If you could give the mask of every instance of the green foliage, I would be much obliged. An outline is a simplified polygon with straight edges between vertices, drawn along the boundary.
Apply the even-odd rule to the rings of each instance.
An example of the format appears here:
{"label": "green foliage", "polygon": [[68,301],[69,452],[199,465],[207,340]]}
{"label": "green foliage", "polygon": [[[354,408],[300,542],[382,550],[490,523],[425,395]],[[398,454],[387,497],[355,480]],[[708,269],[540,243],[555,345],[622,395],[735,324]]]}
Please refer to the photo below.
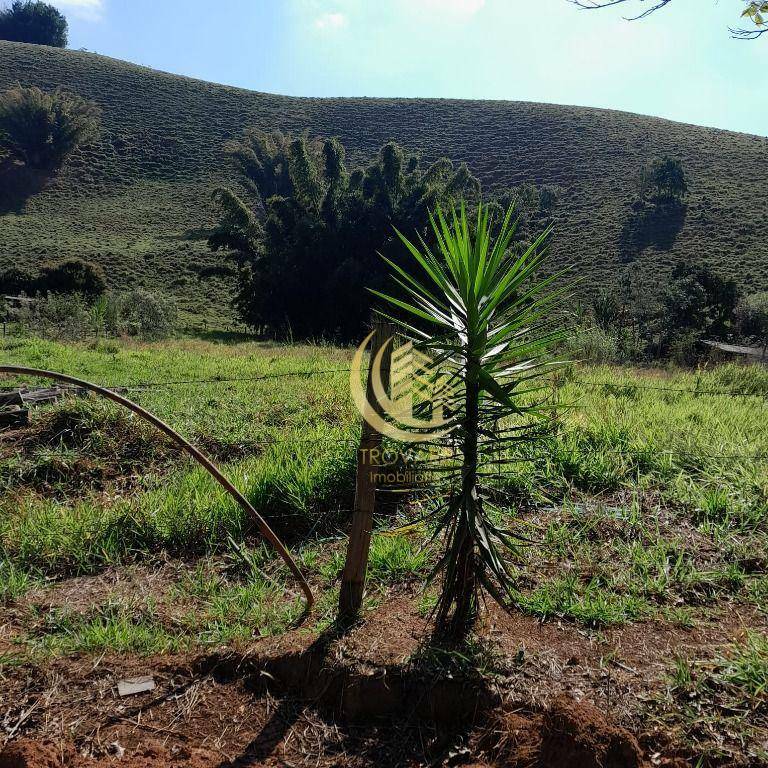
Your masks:
{"label": "green foliage", "polygon": [[16,296],[22,294],[33,295],[37,289],[37,277],[30,270],[23,268],[14,266],[0,272],[0,294]]}
{"label": "green foliage", "polygon": [[52,5],[36,0],[14,0],[9,7],[4,10],[0,11],[0,39],[5,40],[51,46],[63,48],[67,47],[68,27],[66,17]]}
{"label": "green foliage", "polygon": [[[253,203],[240,188],[238,172],[221,161],[223,136],[239,137],[248,124],[300,134],[342,137],[350,173],[390,137],[428,162],[443,155],[466,161],[486,191],[509,189],[527,179],[558,190],[556,235],[551,246],[553,268],[574,263],[583,279],[579,293],[586,304],[598,287],[613,285],[617,277],[617,222],[624,220],[631,181],[649,157],[671,155],[697,176],[686,199],[690,213],[671,253],[659,247],[647,247],[638,264],[649,278],[642,293],[654,300],[677,260],[702,261],[758,291],[768,290],[768,241],[754,218],[754,204],[768,187],[764,141],[751,136],[595,109],[497,101],[452,102],[424,99],[300,99],[228,88],[150,70],[96,54],[0,41],[0,93],[21,81],[49,91],[58,85],[98,102],[103,111],[100,139],[72,156],[54,184],[25,195],[9,193],[15,186],[0,179],[0,221],[0,270],[16,265],[34,270],[40,262],[76,256],[102,265],[113,288],[122,291],[140,287],[176,298],[182,324],[225,329],[238,321],[230,303],[238,285],[232,262],[207,247],[206,236],[219,220],[210,203],[211,190],[223,186],[236,191],[253,208]],[[751,173],[734,173],[734,157]],[[552,125],[579,126],[578,130],[552,130]],[[146,98],[151,93],[163,93],[163,98]]]}
{"label": "green foliage", "polygon": [[[439,362],[439,375],[450,383],[445,405],[451,416],[445,426],[447,446],[456,441],[460,454],[459,466],[446,479],[445,499],[431,514],[437,533],[445,538],[445,549],[435,570],[443,576],[443,590],[437,606],[437,630],[463,639],[476,618],[481,588],[502,602],[512,594],[512,578],[502,550],[517,550],[519,538],[499,522],[504,513],[483,477],[503,446],[534,442],[542,437],[544,422],[553,412],[537,395],[539,380],[550,368],[545,357],[551,345],[564,336],[551,321],[552,309],[563,293],[551,290],[552,278],[537,278],[544,258],[549,230],[540,235],[528,249],[516,255],[513,245],[515,233],[511,207],[500,225],[495,225],[486,206],[479,205],[476,222],[470,226],[463,204],[460,212],[447,219],[439,207],[431,221],[436,250],[434,254],[422,238],[419,247],[397,232],[415,262],[410,270],[385,257],[402,292],[402,299],[375,291],[402,319],[394,318],[419,347]],[[501,422],[508,427],[498,432]]]}
{"label": "green foliage", "polygon": [[5,150],[11,157],[32,169],[55,173],[77,148],[94,140],[98,135],[100,128],[100,110],[95,103],[60,88],[48,93],[36,87],[15,86],[0,95],[0,150]]}
{"label": "green foliage", "polygon": [[77,258],[70,258],[57,262],[46,262],[40,265],[37,274],[23,268],[13,267],[0,273],[0,292],[9,295],[25,294],[31,296],[38,294],[80,294],[90,301],[106,291],[106,278],[100,265]]}
{"label": "green foliage", "polygon": [[738,285],[732,278],[725,279],[708,268],[681,263],[674,269],[671,280],[663,294],[660,335],[660,346],[662,350],[672,351],[672,357],[682,363],[690,363],[696,354],[696,343],[702,338],[723,338],[734,326],[736,309],[739,299]]}
{"label": "green foliage", "polygon": [[[649,300],[648,293],[652,288],[633,283],[627,274],[619,289],[600,291],[593,301],[592,310],[597,327],[594,331],[587,324],[572,342],[572,354],[579,359],[609,362],[639,360],[645,357],[667,357],[684,366],[694,363],[702,354],[701,339],[724,339],[733,334],[737,326],[737,309],[740,297],[739,287],[733,278],[725,278],[707,266],[682,262],[675,266],[657,301]],[[578,346],[585,351],[579,355]],[[616,353],[610,352],[613,345]]]}
{"label": "green foliage", "polygon": [[[450,207],[455,200],[476,195],[480,185],[464,164],[458,167],[444,157],[423,170],[415,155],[410,155],[392,141],[382,147],[375,161],[348,174],[343,145],[336,139],[327,140],[296,138],[280,133],[249,132],[242,141],[229,144],[227,148],[252,198],[248,204],[230,190],[219,190],[214,197],[224,213],[209,242],[213,249],[225,248],[234,251],[241,266],[241,284],[236,303],[242,319],[253,328],[303,337],[355,338],[370,313],[370,300],[364,286],[382,287],[385,275],[376,251],[390,253],[394,244],[392,228],[425,234],[429,208],[439,203]],[[263,223],[259,223],[258,209],[265,210]]]}
{"label": "green foliage", "polygon": [[140,289],[122,294],[118,293],[104,294],[94,297],[81,292],[67,293],[46,293],[37,296],[33,302],[23,304],[15,313],[15,320],[19,326],[44,338],[63,340],[81,340],[94,337],[98,339],[107,336],[130,336],[149,341],[165,339],[175,331],[177,322],[177,310],[173,300]]}
{"label": "green foliage", "polygon": [[172,333],[175,327],[177,318],[177,309],[173,301],[159,295],[148,292],[142,289],[136,289],[120,296],[117,300],[116,320],[118,324],[116,332],[138,337],[148,340],[155,340],[165,338]]}

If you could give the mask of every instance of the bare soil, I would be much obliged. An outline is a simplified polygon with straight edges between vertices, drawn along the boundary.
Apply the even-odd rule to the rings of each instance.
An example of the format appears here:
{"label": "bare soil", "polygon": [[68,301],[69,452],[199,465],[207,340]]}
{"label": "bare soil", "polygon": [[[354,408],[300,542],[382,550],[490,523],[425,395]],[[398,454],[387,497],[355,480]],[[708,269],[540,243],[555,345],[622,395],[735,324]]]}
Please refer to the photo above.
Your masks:
{"label": "bare soil", "polygon": [[[123,766],[386,766],[473,765],[542,768],[612,768],[659,765],[683,766],[686,755],[668,721],[662,722],[660,705],[670,661],[679,650],[702,654],[710,647],[737,639],[757,620],[745,606],[727,606],[712,615],[711,623],[688,630],[664,624],[639,624],[598,632],[491,609],[480,634],[484,639],[470,663],[449,648],[437,651],[422,644],[430,629],[414,594],[399,593],[346,632],[334,627],[320,634],[301,628],[239,648],[215,649],[207,653],[148,657],[79,655],[4,667],[0,681],[0,725],[6,745],[0,757],[0,768]],[[117,692],[117,681],[150,673],[158,686],[152,692],[121,698]],[[759,766],[735,744],[713,766]],[[78,582],[86,604],[100,590]],[[106,582],[132,583],[112,575]],[[6,649],[13,648],[12,637],[6,634]]]}

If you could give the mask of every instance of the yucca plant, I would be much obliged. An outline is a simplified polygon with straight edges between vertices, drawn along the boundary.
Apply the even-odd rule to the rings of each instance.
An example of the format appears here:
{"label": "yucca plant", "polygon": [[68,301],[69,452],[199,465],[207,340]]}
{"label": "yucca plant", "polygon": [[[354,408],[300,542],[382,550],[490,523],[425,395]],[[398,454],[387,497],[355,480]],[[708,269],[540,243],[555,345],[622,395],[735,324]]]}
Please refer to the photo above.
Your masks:
{"label": "yucca plant", "polygon": [[448,416],[440,439],[457,448],[454,461],[438,459],[434,465],[436,485],[444,489],[431,515],[436,537],[442,536],[446,546],[432,577],[442,576],[443,588],[436,610],[437,633],[459,640],[466,635],[476,621],[482,589],[503,604],[514,594],[508,555],[521,545],[521,538],[503,524],[504,511],[493,476],[505,465],[501,455],[515,443],[534,443],[545,435],[554,406],[546,394],[551,390],[543,377],[551,369],[550,350],[564,335],[553,319],[554,303],[565,295],[552,285],[561,273],[542,278],[537,276],[545,256],[551,229],[545,231],[524,251],[514,241],[516,227],[512,208],[495,224],[488,205],[480,205],[471,225],[465,207],[447,216],[439,208],[431,218],[435,246],[431,249],[421,236],[417,245],[397,232],[413,259],[410,269],[385,257],[402,292],[401,297],[374,292],[395,310],[387,316],[434,362]]}

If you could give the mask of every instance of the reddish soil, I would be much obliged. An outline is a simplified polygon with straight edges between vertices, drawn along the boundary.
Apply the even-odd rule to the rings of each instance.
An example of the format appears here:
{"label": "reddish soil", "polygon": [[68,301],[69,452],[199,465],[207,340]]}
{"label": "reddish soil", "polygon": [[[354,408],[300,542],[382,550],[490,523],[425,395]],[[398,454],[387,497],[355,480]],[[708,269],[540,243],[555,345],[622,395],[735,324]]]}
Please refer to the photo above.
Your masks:
{"label": "reddish soil", "polygon": [[[0,768],[91,768],[115,765],[133,767],[311,766],[322,768],[446,765],[509,766],[516,768],[627,768],[684,765],[643,704],[659,684],[659,672],[676,648],[731,639],[751,618],[739,611],[714,617],[711,626],[688,631],[663,625],[637,625],[596,634],[559,622],[541,623],[530,617],[491,610],[483,633],[494,641],[482,663],[467,668],[448,651],[443,658],[420,647],[427,628],[413,597],[402,593],[347,632],[315,635],[301,628],[243,649],[223,649],[201,656],[128,657],[83,655],[51,660],[41,667],[31,663],[3,669],[0,721],[7,743],[0,757]],[[152,673],[158,687],[154,691],[123,698],[116,693],[117,680]]]}

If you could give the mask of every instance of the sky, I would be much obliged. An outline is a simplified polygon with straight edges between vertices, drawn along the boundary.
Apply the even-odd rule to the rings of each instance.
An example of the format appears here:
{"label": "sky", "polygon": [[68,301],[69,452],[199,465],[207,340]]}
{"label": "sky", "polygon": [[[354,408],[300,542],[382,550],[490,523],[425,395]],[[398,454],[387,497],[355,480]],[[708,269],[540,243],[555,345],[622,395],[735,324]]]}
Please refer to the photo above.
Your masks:
{"label": "sky", "polygon": [[[617,109],[697,124],[768,136],[768,90],[765,79],[768,39],[747,42],[730,39],[727,27],[734,26],[744,5],[740,0],[679,0],[643,21],[626,22],[629,6],[584,12],[565,0],[216,0],[51,0],[69,17],[70,45],[170,72],[260,91],[301,96],[386,96],[521,100]],[[648,8],[648,0],[632,0],[638,9]]]}

